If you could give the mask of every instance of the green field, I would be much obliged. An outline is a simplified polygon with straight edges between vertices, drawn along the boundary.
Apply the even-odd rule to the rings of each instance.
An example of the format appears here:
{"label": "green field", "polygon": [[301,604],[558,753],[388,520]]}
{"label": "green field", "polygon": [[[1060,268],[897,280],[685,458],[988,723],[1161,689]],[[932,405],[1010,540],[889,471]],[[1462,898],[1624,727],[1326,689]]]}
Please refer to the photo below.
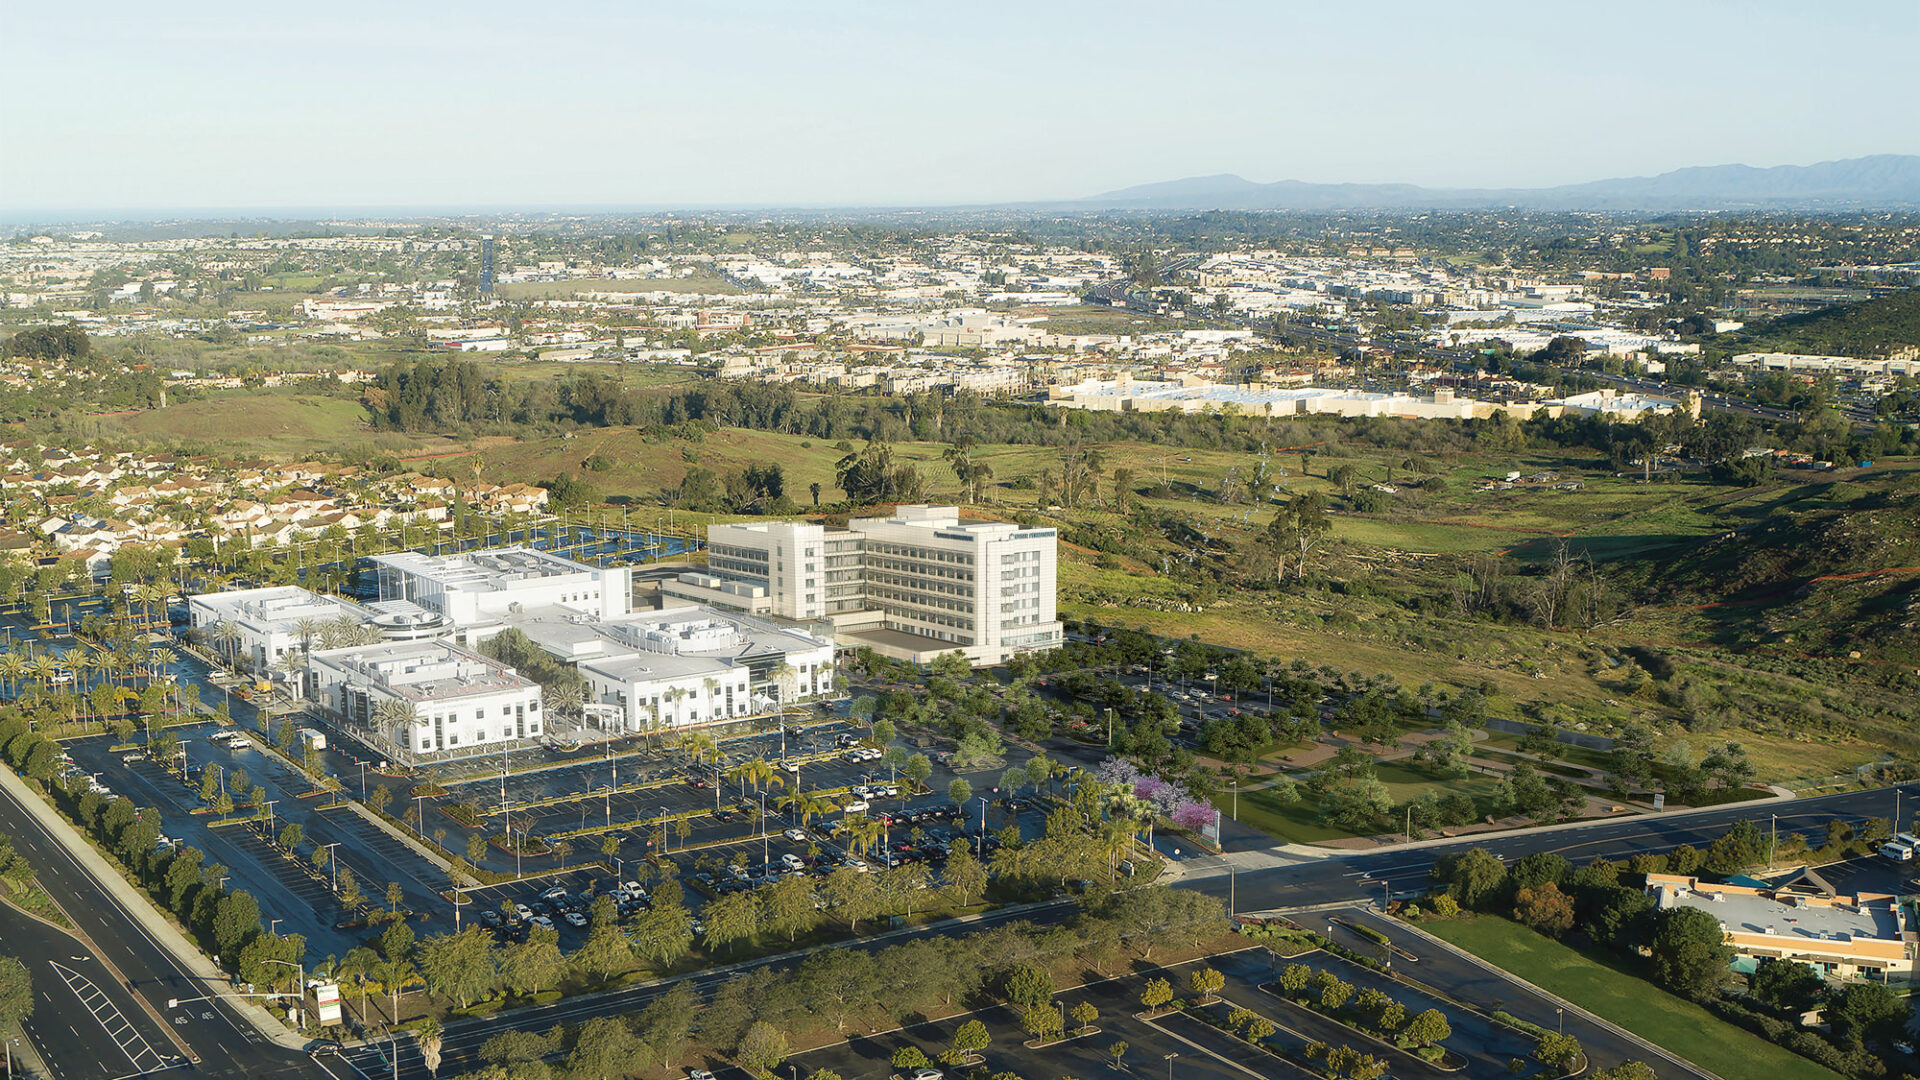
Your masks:
{"label": "green field", "polygon": [[1727,1078],[1764,1076],[1774,1080],[1837,1080],[1838,1074],[1719,1019],[1692,1002],[1670,995],[1625,969],[1620,959],[1602,954],[1588,954],[1542,936],[1503,918],[1483,917],[1428,921],[1421,928],[1696,1064]]}
{"label": "green field", "polygon": [[255,451],[282,456],[294,456],[341,448],[344,444],[373,436],[363,406],[350,399],[272,391],[239,391],[213,394],[166,408],[104,419],[105,423],[132,435],[227,446],[245,446]]}
{"label": "green field", "polygon": [[[1282,802],[1269,790],[1242,791],[1238,797],[1238,820],[1286,842],[1313,843],[1373,835],[1377,833],[1356,833],[1322,822],[1317,802],[1303,790],[1299,802],[1289,805]],[[1497,778],[1478,774],[1455,780],[1437,781],[1417,766],[1398,761],[1389,761],[1376,766],[1376,775],[1386,785],[1395,804],[1402,804],[1427,791],[1463,791],[1479,800],[1490,798],[1497,785]],[[1232,792],[1213,796],[1214,806],[1230,814],[1235,806]],[[1398,826],[1389,825],[1388,832],[1397,830]]]}

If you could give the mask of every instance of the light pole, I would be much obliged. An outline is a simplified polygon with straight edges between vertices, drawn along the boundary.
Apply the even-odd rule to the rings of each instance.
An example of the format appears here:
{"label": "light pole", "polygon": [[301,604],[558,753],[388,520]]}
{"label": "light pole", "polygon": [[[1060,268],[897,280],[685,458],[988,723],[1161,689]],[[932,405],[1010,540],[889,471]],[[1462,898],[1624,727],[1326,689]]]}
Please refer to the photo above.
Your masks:
{"label": "light pole", "polygon": [[1559,1033],[1564,1035],[1564,1009],[1561,1007],[1556,1007],[1556,1013]]}
{"label": "light pole", "polygon": [[277,803],[278,800],[270,800],[265,803],[269,813],[269,824],[268,835],[270,842],[274,835],[274,831],[275,820],[273,808]]}
{"label": "light pole", "polygon": [[305,995],[303,964],[274,959],[265,959],[261,963],[274,965],[294,967],[297,973],[297,981],[295,989],[297,1002],[296,1014],[300,1019],[296,1019],[296,1026],[303,1026]]}
{"label": "light pole", "polygon": [[759,822],[760,830],[763,841],[763,866],[770,862],[770,842],[766,828],[766,793],[763,789],[759,796],[760,806],[760,817]]}
{"label": "light pole", "polygon": [[333,854],[333,849],[338,847],[340,842],[335,842],[330,844],[324,845],[324,849],[328,851],[328,864],[332,877],[333,890],[338,893],[338,871],[337,860]]}
{"label": "light pole", "polygon": [[1230,919],[1237,914],[1237,867],[1229,862],[1230,886],[1229,911]]}
{"label": "light pole", "polygon": [[1173,1080],[1173,1061],[1180,1055],[1176,1052],[1169,1052],[1165,1057],[1168,1067],[1168,1080]]}
{"label": "light pole", "polygon": [[983,796],[979,799],[982,809],[980,832],[976,839],[976,859],[983,858],[983,844],[984,836],[987,830],[987,809],[988,799]]}
{"label": "light pole", "polygon": [[368,762],[364,760],[354,759],[354,763],[360,768],[360,784],[362,795],[361,801],[364,803],[367,799],[367,791],[365,775],[365,770]]}
{"label": "light pole", "polygon": [[1237,823],[1237,806],[1238,776],[1229,777],[1229,785],[1232,792],[1232,819]]}

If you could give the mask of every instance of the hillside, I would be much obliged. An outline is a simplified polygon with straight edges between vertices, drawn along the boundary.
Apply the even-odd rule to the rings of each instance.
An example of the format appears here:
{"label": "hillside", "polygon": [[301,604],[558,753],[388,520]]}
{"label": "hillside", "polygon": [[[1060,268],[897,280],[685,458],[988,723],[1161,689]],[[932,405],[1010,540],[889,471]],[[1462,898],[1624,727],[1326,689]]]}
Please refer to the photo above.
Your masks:
{"label": "hillside", "polygon": [[1837,305],[1757,323],[1717,339],[1733,351],[1773,351],[1823,355],[1872,357],[1896,345],[1920,345],[1920,289],[1911,289],[1863,302]]}
{"label": "hillside", "polygon": [[1920,663],[1920,469],[1876,470],[1854,479],[1777,489],[1766,501],[1742,506],[1733,519],[1748,519],[1718,538],[1692,546],[1658,566],[1651,583],[1671,600],[1705,606],[1722,642],[1745,647],[1791,645],[1797,653],[1845,657],[1857,652],[1861,658],[1910,667]]}

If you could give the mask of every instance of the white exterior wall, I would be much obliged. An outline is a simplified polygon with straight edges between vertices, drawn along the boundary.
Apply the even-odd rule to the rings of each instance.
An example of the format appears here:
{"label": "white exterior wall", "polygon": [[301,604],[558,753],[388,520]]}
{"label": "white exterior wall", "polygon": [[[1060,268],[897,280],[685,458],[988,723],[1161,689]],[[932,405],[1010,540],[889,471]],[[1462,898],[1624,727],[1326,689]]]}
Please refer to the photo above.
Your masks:
{"label": "white exterior wall", "polygon": [[[447,643],[437,641],[354,647],[315,652],[308,660],[316,700],[331,713],[370,724],[380,736],[416,757],[465,752],[522,739],[538,738],[544,730],[540,687],[494,662]],[[371,715],[380,703],[393,699],[413,706],[414,723],[382,727],[371,724]],[[462,692],[457,683],[478,673],[488,676]]]}
{"label": "white exterior wall", "polygon": [[849,528],[865,537],[868,606],[884,611],[887,627],[950,642],[977,663],[999,663],[1014,652],[1058,646],[1063,632],[1056,615],[1057,531],[998,523],[960,523],[954,507],[900,506],[894,518],[855,519]]}
{"label": "white exterior wall", "polygon": [[749,673],[745,667],[731,667],[709,673],[663,674],[656,678],[632,670],[632,660],[609,662],[604,669],[591,662],[580,665],[579,671],[588,682],[594,701],[624,707],[627,733],[693,726],[718,720],[755,715],[749,688]]}
{"label": "white exterior wall", "polygon": [[[770,598],[770,613],[783,618],[801,620],[818,618],[825,614],[825,530],[823,526],[793,522],[740,525],[714,525],[707,530],[711,564],[718,554],[722,564],[714,564],[717,572],[745,575],[767,586]],[[764,575],[724,565],[726,548],[746,549],[765,559]]]}

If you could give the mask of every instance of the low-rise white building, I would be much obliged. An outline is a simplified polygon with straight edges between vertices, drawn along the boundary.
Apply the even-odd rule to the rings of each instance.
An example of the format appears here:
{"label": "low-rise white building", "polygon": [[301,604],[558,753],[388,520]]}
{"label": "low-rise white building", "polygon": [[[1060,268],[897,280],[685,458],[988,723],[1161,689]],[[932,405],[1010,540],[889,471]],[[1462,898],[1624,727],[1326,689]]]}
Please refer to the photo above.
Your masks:
{"label": "low-rise white building", "polygon": [[404,600],[444,615],[458,627],[461,639],[469,645],[492,635],[520,616],[543,609],[594,619],[616,618],[632,612],[630,571],[624,567],[596,567],[532,548],[514,547],[439,556],[410,552],[371,556],[377,570],[380,600]]}
{"label": "low-rise white building", "polygon": [[[315,594],[297,586],[278,586],[190,596],[188,602],[190,626],[204,637],[217,653],[232,663],[263,673],[276,669],[286,655],[326,643],[343,624],[358,627],[367,622],[371,615],[354,602],[336,596]],[[296,697],[301,691],[300,680],[294,680]]]}
{"label": "low-rise white building", "polygon": [[684,606],[596,628],[609,644],[603,656],[581,661],[578,669],[591,688],[594,702],[620,708],[626,733],[684,727],[763,714],[779,706],[831,695],[834,690],[834,648],[829,640],[754,619]]}
{"label": "low-rise white building", "polygon": [[[502,664],[444,639],[387,642],[312,652],[307,659],[317,704],[404,762],[480,753],[525,739],[536,739],[542,735],[541,687]],[[388,702],[398,703],[399,708],[382,708]]]}

